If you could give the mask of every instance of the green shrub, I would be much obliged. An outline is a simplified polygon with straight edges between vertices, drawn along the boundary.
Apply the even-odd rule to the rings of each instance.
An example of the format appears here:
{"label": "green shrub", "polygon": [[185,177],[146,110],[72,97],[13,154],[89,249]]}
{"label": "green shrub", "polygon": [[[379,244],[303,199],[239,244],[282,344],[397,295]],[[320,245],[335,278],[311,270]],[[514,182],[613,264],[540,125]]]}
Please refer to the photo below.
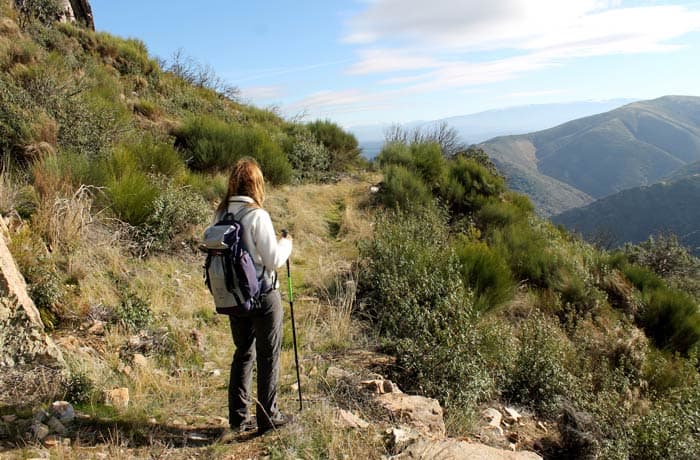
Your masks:
{"label": "green shrub", "polygon": [[184,151],[190,167],[196,171],[207,171],[212,172],[229,170],[240,157],[251,156],[259,162],[266,180],[274,184],[288,183],[291,178],[292,169],[279,144],[275,143],[270,136],[263,128],[229,124],[214,118],[204,117],[198,117],[187,122],[175,132],[177,146]]}
{"label": "green shrub", "polygon": [[81,372],[77,372],[71,374],[66,386],[66,392],[64,398],[65,400],[74,404],[84,404],[90,402],[96,391],[94,384],[86,374]]}
{"label": "green shrub", "polygon": [[345,171],[356,161],[360,154],[357,140],[353,134],[346,132],[336,124],[328,120],[319,120],[307,124],[308,128],[317,140],[327,148],[330,153],[330,167],[332,171],[340,172]]}
{"label": "green shrub", "polygon": [[489,398],[493,391],[493,382],[478,353],[481,337],[474,325],[474,316],[469,293],[462,283],[459,262],[449,250],[448,231],[444,216],[434,210],[417,210],[410,214],[390,213],[378,219],[374,239],[362,245],[361,252],[367,266],[360,287],[368,306],[365,312],[376,325],[379,333],[386,341],[386,345],[398,356],[399,366],[407,372],[401,378],[405,388],[418,390],[451,404],[469,404]]}
{"label": "green shrub", "polygon": [[433,196],[428,188],[420,177],[410,170],[398,165],[390,165],[385,169],[383,186],[380,195],[380,199],[383,204],[388,207],[396,207],[402,209],[412,209],[418,207],[424,207],[430,205],[433,201]]}
{"label": "green shrub", "polygon": [[126,166],[135,167],[142,172],[151,174],[162,175],[167,177],[176,179],[185,173],[185,164],[181,157],[171,144],[164,142],[158,141],[151,137],[145,136],[138,140],[122,144],[118,146],[115,155],[125,157],[120,162]]}
{"label": "green shrub", "polygon": [[570,351],[570,345],[557,326],[553,324],[551,319],[540,313],[533,313],[520,327],[518,333],[519,345],[519,352],[506,389],[505,396],[513,401],[533,407],[543,414],[553,414],[559,406],[561,399],[567,395],[572,382],[572,377],[567,368],[568,355]]}
{"label": "green shrub", "polygon": [[159,180],[161,192],[153,201],[152,212],[140,227],[136,229],[133,238],[139,244],[141,253],[146,254],[156,251],[165,250],[172,246],[176,236],[184,234],[192,227],[206,222],[211,218],[210,208],[201,196],[190,188],[176,186],[171,182]]}
{"label": "green shrub", "polygon": [[627,264],[621,268],[624,274],[632,283],[637,289],[643,292],[651,291],[665,287],[665,284],[661,278],[649,269],[637,265]]}
{"label": "green shrub", "polygon": [[634,460],[695,459],[700,451],[700,407],[700,387],[696,385],[690,385],[658,404],[635,424],[631,438],[629,458]]}
{"label": "green shrub", "polygon": [[392,142],[384,145],[380,153],[376,158],[376,162],[382,167],[390,165],[399,165],[412,170],[414,166],[413,158],[409,146],[401,142]]}
{"label": "green shrub", "polygon": [[487,198],[500,195],[505,189],[505,183],[503,179],[492,174],[483,166],[474,160],[459,156],[448,163],[447,180],[442,188],[441,195],[451,207],[455,214],[466,214],[479,209],[486,202]]}
{"label": "green shrub", "polygon": [[321,181],[330,177],[330,155],[328,149],[322,144],[317,141],[309,131],[303,131],[287,137],[284,143],[284,149],[294,171],[295,178],[299,181]]}
{"label": "green shrub", "polygon": [[526,281],[532,285],[545,288],[557,286],[560,282],[563,263],[553,251],[549,240],[547,236],[533,227],[527,222],[520,222],[510,225],[502,229],[494,229],[490,238],[493,247],[497,248],[505,254],[508,259],[511,270],[517,280]]}
{"label": "green shrub", "polygon": [[477,311],[486,311],[512,298],[515,286],[505,257],[483,242],[462,240],[455,245],[455,251],[460,264],[464,283],[474,291],[475,299],[474,304]]}
{"label": "green shrub", "polygon": [[446,169],[446,164],[440,146],[436,141],[431,143],[424,143],[412,144],[410,148],[414,167],[427,186],[432,190],[437,190],[443,182]]}
{"label": "green shrub", "polygon": [[641,324],[647,334],[660,347],[679,352],[686,355],[696,344],[700,343],[700,312],[697,305],[692,298],[682,292],[666,288],[653,290],[650,294],[646,295],[646,305],[641,315]]}
{"label": "green shrub", "polygon": [[493,199],[485,202],[478,213],[477,219],[481,228],[498,227],[505,227],[527,219],[527,213],[517,205],[513,203],[504,201],[498,201]]}
{"label": "green shrub", "polygon": [[33,135],[32,125],[34,104],[28,96],[26,92],[11,79],[0,76],[0,160],[6,164],[13,163],[22,165],[26,164],[28,159],[24,158],[24,146],[31,142]]}
{"label": "green shrub", "polygon": [[198,193],[208,202],[218,202],[224,197],[227,191],[227,177],[223,174],[218,174],[214,175],[194,172],[189,172],[183,179],[183,183]]}
{"label": "green shrub", "polygon": [[106,192],[112,210],[118,218],[134,226],[138,226],[147,222],[154,210],[156,198],[159,196],[160,192],[158,187],[149,176],[135,169],[128,169],[117,176],[113,176],[107,185]]}
{"label": "green shrub", "polygon": [[133,108],[134,112],[139,114],[147,118],[152,120],[156,120],[160,114],[160,110],[156,103],[150,100],[144,99],[140,99],[135,102]]}
{"label": "green shrub", "polygon": [[150,325],[153,321],[152,312],[147,301],[143,299],[136,294],[130,291],[123,294],[121,302],[114,309],[114,315],[113,322],[130,331],[138,331]]}

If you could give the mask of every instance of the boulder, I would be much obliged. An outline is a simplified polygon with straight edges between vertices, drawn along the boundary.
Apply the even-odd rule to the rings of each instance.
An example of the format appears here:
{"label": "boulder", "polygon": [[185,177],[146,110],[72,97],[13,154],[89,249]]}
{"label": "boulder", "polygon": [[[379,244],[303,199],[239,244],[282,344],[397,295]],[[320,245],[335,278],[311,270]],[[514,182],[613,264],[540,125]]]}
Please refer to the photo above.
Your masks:
{"label": "boulder", "polygon": [[62,21],[67,22],[77,22],[82,24],[93,30],[95,30],[94,20],[91,6],[88,0],[59,0],[59,4],[62,8],[63,12]]}
{"label": "boulder", "polygon": [[61,393],[67,367],[60,350],[46,333],[38,310],[28,294],[26,282],[19,270],[7,246],[8,233],[4,224],[0,228],[0,406],[28,406]]}
{"label": "boulder", "polygon": [[429,441],[421,440],[412,444],[400,454],[390,458],[393,460],[418,459],[425,460],[542,460],[542,457],[532,452],[525,451],[515,452],[499,449],[476,443],[470,443],[453,439],[448,439],[440,441]]}
{"label": "boulder", "polygon": [[409,395],[402,393],[387,393],[378,396],[376,399],[379,405],[391,413],[394,418],[411,427],[429,439],[440,439],[445,437],[446,431],[443,416],[443,411],[438,401],[434,399],[415,395]]}

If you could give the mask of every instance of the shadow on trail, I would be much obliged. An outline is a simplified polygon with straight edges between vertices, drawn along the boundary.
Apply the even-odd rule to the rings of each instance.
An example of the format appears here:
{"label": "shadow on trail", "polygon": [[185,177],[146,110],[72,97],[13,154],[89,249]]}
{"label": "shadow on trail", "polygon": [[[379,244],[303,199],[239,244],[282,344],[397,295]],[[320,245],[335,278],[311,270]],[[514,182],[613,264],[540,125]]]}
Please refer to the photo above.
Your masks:
{"label": "shadow on trail", "polygon": [[[203,447],[215,444],[221,444],[220,437],[226,431],[224,427],[201,426],[177,426],[140,421],[118,420],[106,418],[91,417],[82,419],[77,419],[72,422],[68,431],[61,438],[70,438],[72,446],[88,447],[102,445],[111,445],[126,448],[136,448],[156,446],[170,448]],[[28,439],[23,431],[16,431],[10,436],[0,440],[0,450],[25,447],[39,441]],[[227,443],[237,443],[249,441],[259,436],[255,430],[234,435]]]}

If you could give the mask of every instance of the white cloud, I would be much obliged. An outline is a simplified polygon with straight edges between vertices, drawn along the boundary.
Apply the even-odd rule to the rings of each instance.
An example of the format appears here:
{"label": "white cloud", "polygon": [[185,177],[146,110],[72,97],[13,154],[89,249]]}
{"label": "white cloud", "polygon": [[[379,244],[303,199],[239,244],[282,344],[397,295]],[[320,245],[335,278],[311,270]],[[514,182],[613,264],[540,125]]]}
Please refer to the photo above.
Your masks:
{"label": "white cloud", "polygon": [[440,62],[433,58],[428,56],[421,56],[407,50],[383,49],[365,49],[359,51],[360,61],[351,66],[348,72],[352,74],[364,74],[422,69],[439,66]]}
{"label": "white cloud", "polygon": [[672,42],[688,33],[700,30],[700,12],[681,5],[626,6],[619,0],[476,0],[455,1],[451,0],[377,0],[367,5],[367,9],[350,20],[345,41],[359,45],[358,61],[347,70],[354,74],[374,74],[400,72],[404,74],[383,78],[382,84],[410,85],[410,91],[427,91],[440,88],[469,86],[516,78],[522,73],[560,64],[572,58],[608,55],[673,51],[682,45]]}
{"label": "white cloud", "polygon": [[316,117],[325,117],[337,114],[370,111],[395,107],[395,103],[391,97],[396,95],[391,92],[386,92],[381,94],[371,93],[357,89],[348,89],[350,90],[334,91],[327,90],[317,92],[298,101],[283,107],[283,110],[288,113],[301,112],[308,113]]}

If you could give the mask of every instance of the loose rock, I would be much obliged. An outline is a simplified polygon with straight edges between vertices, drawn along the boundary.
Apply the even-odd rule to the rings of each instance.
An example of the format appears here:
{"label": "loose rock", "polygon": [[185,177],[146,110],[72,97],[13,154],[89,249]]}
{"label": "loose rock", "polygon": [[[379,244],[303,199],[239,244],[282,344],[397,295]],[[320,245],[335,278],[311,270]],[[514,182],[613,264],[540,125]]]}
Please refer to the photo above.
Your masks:
{"label": "loose rock", "polygon": [[387,430],[388,440],[389,446],[392,452],[398,453],[406,449],[407,447],[421,438],[420,434],[412,428],[406,427],[395,428],[397,427]]}
{"label": "loose rock", "polygon": [[51,406],[51,413],[58,418],[61,423],[65,424],[69,423],[73,421],[75,417],[75,413],[74,409],[72,405],[66,401],[55,401]]}
{"label": "loose rock", "polygon": [[506,420],[510,423],[517,423],[522,417],[522,415],[518,413],[518,411],[514,409],[509,407],[505,407],[504,410],[506,413]]}
{"label": "loose rock", "polygon": [[328,379],[337,380],[349,380],[352,378],[352,374],[347,371],[334,366],[331,366],[327,369],[326,376]]}
{"label": "loose rock", "polygon": [[133,356],[133,363],[136,368],[139,368],[144,369],[149,367],[148,359],[142,354],[136,352]]}
{"label": "loose rock", "polygon": [[377,403],[391,413],[395,418],[400,420],[420,433],[431,439],[440,439],[445,437],[446,430],[443,418],[443,412],[437,400],[415,395],[408,395],[401,393],[387,393],[377,397]]}
{"label": "loose rock", "polygon": [[355,429],[363,429],[368,427],[369,423],[352,413],[346,410],[341,409],[336,412],[336,421],[342,426]]}
{"label": "loose rock", "polygon": [[128,388],[121,387],[123,388],[116,388],[109,390],[105,392],[105,404],[111,406],[122,409],[126,409],[129,404],[129,392]]}
{"label": "loose rock", "polygon": [[360,382],[361,387],[366,390],[377,394],[396,393],[401,393],[401,392],[397,385],[392,382],[392,381],[384,379],[382,380],[377,379],[373,380],[367,380]]}
{"label": "loose rock", "polygon": [[65,426],[55,417],[53,416],[48,420],[47,424],[51,431],[52,432],[57,434],[62,435],[66,433],[66,429]]}

